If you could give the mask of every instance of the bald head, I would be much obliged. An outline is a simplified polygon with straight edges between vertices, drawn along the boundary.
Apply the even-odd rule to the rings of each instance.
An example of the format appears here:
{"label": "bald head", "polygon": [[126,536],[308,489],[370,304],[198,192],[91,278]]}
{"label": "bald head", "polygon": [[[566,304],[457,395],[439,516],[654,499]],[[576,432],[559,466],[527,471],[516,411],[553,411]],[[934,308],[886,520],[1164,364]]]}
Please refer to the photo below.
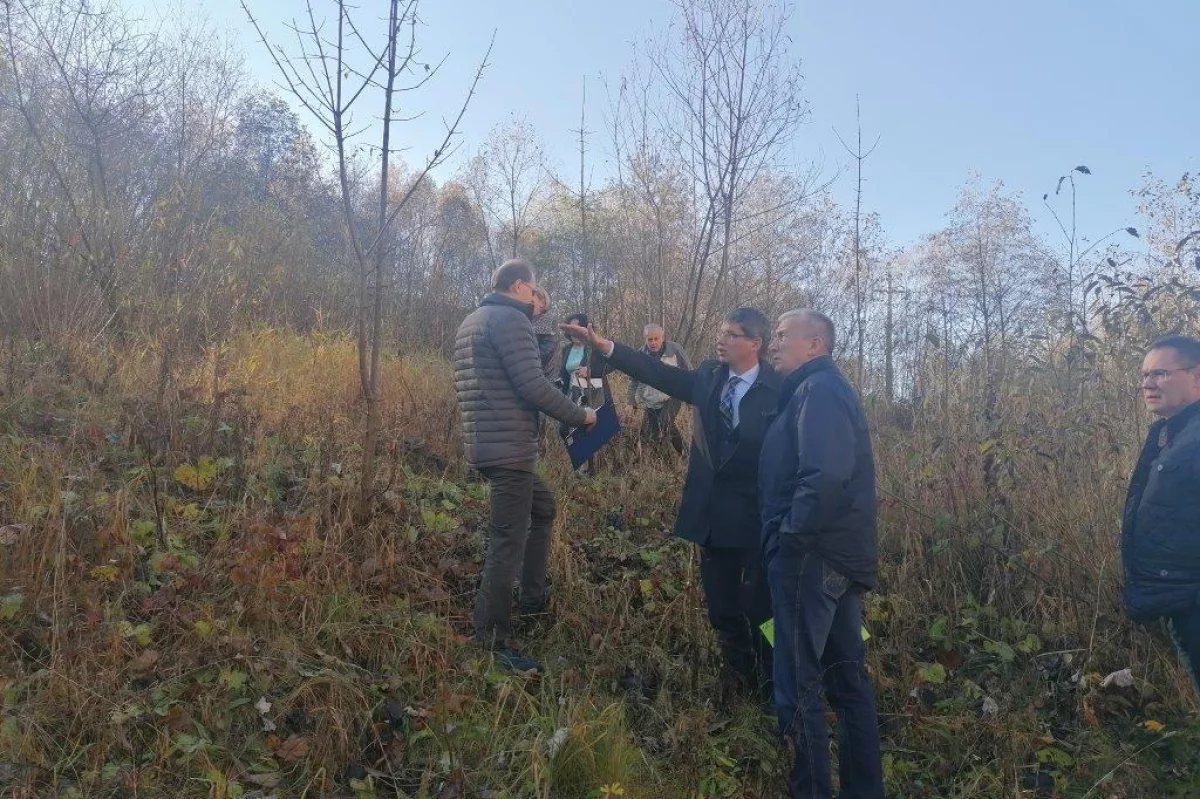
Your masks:
{"label": "bald head", "polygon": [[836,334],[834,324],[828,316],[811,309],[797,309],[786,313],[779,318],[769,350],[773,365],[782,374],[790,373],[818,357],[831,355],[836,343]]}

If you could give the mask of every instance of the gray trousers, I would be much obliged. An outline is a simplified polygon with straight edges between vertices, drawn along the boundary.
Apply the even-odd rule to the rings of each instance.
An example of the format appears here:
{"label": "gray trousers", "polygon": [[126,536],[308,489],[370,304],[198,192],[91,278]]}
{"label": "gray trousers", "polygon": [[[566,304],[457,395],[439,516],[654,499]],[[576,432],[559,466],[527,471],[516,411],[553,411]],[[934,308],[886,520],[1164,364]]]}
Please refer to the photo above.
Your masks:
{"label": "gray trousers", "polygon": [[512,587],[519,574],[521,611],[529,612],[541,610],[545,602],[550,532],[556,509],[553,493],[533,471],[494,467],[479,470],[491,486],[491,520],[482,577],[475,603],[474,623],[476,638],[487,646],[504,647],[512,633]]}

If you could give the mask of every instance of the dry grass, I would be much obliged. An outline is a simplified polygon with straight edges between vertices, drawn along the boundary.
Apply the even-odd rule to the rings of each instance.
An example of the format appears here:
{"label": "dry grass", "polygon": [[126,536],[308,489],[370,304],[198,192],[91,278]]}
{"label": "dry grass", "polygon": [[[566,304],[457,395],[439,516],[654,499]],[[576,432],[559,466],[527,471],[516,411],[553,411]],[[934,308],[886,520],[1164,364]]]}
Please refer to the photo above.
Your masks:
{"label": "dry grass", "polygon": [[[9,364],[11,392],[0,401],[0,699],[0,796],[257,796],[594,797],[776,796],[782,766],[769,721],[746,705],[717,703],[716,667],[691,550],[668,537],[683,466],[677,459],[618,445],[596,478],[575,477],[551,442],[544,468],[562,500],[552,553],[556,616],[528,644],[550,670],[539,682],[497,672],[466,639],[486,515],[486,488],[462,472],[449,367],[435,358],[410,357],[384,365],[386,453],[376,518],[357,528],[348,520],[358,445],[355,357],[350,341],[261,330],[234,338],[223,353],[177,371],[172,389],[158,403],[155,353],[74,352],[65,370],[50,370],[34,356]],[[1090,796],[1198,796],[1189,687],[1159,637],[1125,624],[1116,605],[1116,517],[1136,426],[1115,411],[1112,446],[1070,426],[1063,409],[1031,392],[1003,408],[1010,427],[987,449],[967,407],[938,418],[875,413],[883,508],[883,587],[871,602],[872,660],[886,721],[889,786],[903,797]],[[1001,505],[989,500],[980,466],[989,451],[1002,457]],[[1138,680],[1130,690],[1100,689],[1098,677],[1128,666]]]}

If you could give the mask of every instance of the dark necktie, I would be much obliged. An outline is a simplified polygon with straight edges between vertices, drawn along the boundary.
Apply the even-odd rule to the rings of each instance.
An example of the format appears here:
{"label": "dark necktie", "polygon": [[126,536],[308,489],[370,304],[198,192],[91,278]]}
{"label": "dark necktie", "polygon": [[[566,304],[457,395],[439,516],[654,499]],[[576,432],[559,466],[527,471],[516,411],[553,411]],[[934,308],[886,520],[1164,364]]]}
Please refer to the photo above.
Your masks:
{"label": "dark necktie", "polygon": [[736,388],[741,382],[741,378],[737,376],[730,376],[723,391],[719,405],[720,413],[726,427],[731,431],[735,426],[734,407],[734,403]]}

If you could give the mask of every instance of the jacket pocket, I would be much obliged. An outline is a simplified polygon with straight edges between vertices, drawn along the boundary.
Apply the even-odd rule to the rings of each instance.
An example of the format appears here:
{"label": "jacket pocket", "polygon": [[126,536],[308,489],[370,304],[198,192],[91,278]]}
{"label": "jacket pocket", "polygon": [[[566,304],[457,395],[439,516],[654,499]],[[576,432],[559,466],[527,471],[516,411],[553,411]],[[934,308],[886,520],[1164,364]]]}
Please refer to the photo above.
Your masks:
{"label": "jacket pocket", "polygon": [[1143,499],[1144,504],[1182,510],[1188,508],[1195,509],[1197,505],[1196,495],[1197,491],[1197,483],[1194,471],[1189,462],[1175,459],[1160,462],[1154,466]]}
{"label": "jacket pocket", "polygon": [[826,560],[822,559],[822,590],[825,595],[831,599],[836,600],[840,600],[845,593],[849,585],[849,581],[847,577],[839,572],[830,565]]}

